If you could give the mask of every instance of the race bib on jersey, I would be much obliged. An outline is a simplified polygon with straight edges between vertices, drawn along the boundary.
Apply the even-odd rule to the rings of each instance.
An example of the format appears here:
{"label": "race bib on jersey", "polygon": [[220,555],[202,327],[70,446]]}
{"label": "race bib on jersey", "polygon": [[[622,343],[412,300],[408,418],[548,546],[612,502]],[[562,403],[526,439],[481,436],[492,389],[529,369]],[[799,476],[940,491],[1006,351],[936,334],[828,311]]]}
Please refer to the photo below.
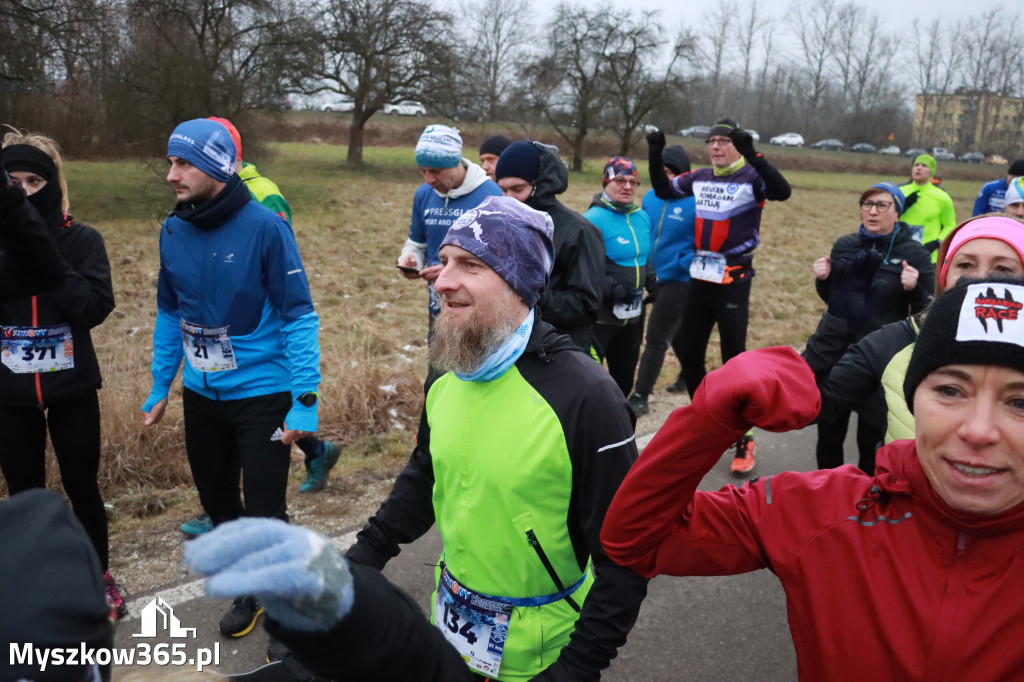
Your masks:
{"label": "race bib on jersey", "polygon": [[626,302],[620,302],[615,304],[612,311],[614,315],[617,319],[624,320],[634,319],[640,315],[642,311],[642,306],[643,290],[638,290],[635,295],[632,301]]}
{"label": "race bib on jersey", "polygon": [[723,282],[725,275],[726,263],[726,259],[724,255],[716,252],[697,250],[691,263],[690,268],[690,274],[692,278],[719,284]]}
{"label": "race bib on jersey", "polygon": [[479,673],[496,678],[499,672],[511,614],[514,607],[511,603],[478,594],[468,589],[453,578],[446,568],[442,573],[438,585],[433,615],[434,622],[448,642],[457,649],[470,668]]}
{"label": "race bib on jersey", "polygon": [[182,319],[181,326],[183,343],[185,355],[193,369],[202,372],[212,372],[232,370],[237,368],[232,346],[227,327],[210,327],[189,323]]}
{"label": "race bib on jersey", "polygon": [[73,339],[69,324],[57,326],[37,328],[33,327],[3,327],[0,342],[0,361],[13,372],[18,374],[55,372],[74,368]]}

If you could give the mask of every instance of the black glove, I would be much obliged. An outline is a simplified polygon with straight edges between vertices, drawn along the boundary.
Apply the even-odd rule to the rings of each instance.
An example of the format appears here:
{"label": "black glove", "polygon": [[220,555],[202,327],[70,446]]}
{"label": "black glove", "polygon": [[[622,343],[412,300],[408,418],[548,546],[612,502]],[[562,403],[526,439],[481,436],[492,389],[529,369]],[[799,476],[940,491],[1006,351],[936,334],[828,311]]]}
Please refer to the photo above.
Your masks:
{"label": "black glove", "polygon": [[659,289],[659,281],[654,270],[649,270],[646,277],[644,287],[648,294],[643,301],[644,304],[652,304],[657,300]]}
{"label": "black glove", "polygon": [[874,277],[882,262],[883,256],[880,252],[873,250],[863,250],[858,252],[851,258],[841,258],[833,262],[831,268],[831,289],[828,307],[828,312],[838,318],[845,319],[850,326],[856,328],[863,327],[872,317],[874,310],[869,294]]}
{"label": "black glove", "polygon": [[666,145],[666,137],[663,131],[657,130],[646,134],[646,139],[649,146],[649,151],[655,151],[659,152],[663,151]]}
{"label": "black glove", "polygon": [[728,136],[737,150],[748,162],[752,161],[757,157],[757,153],[754,147],[754,142],[752,137],[749,132],[741,128],[735,128],[730,131]]}
{"label": "black glove", "polygon": [[624,301],[629,293],[628,289],[624,284],[608,277],[606,279],[606,298],[613,302],[619,302]]}

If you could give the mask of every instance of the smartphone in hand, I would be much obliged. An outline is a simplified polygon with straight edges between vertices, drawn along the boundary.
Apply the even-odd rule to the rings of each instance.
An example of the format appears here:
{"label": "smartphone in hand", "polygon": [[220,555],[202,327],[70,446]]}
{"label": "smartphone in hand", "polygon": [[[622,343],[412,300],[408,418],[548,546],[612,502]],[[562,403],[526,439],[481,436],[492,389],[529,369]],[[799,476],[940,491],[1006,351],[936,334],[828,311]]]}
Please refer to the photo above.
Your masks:
{"label": "smartphone in hand", "polygon": [[420,270],[419,268],[415,267],[400,265],[396,265],[397,269],[398,269],[404,273],[413,274],[418,274]]}

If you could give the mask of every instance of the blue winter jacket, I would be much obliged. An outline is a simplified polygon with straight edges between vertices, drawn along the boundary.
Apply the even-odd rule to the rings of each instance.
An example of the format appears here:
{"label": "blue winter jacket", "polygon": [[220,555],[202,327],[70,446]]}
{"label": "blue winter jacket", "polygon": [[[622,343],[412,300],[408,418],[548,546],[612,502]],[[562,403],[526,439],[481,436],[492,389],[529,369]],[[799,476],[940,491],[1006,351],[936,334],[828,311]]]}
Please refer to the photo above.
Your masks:
{"label": "blue winter jacket", "polygon": [[1001,178],[984,184],[977,197],[972,213],[972,217],[991,212],[1002,212],[1004,208],[1005,194],[1008,186],[1005,178]]}
{"label": "blue winter jacket", "polygon": [[233,400],[291,391],[294,403],[286,418],[287,428],[314,432],[317,427],[317,406],[305,407],[294,401],[300,394],[316,390],[320,381],[318,333],[319,321],[312,304],[308,283],[292,230],[283,218],[258,203],[237,176],[207,205],[197,210],[179,205],[163,224],[160,237],[160,268],[152,366],[153,389],[142,409],[148,413],[158,401],[166,397],[184,354],[182,322],[211,327],[227,327],[237,368],[212,372],[197,371],[188,361],[184,363],[183,385],[212,400]]}
{"label": "blue winter jacket", "polygon": [[690,280],[689,268],[694,256],[695,244],[695,200],[693,196],[667,201],[657,198],[653,189],[647,192],[642,201],[642,207],[651,220],[651,244],[648,261],[653,267],[660,282],[685,282]]}

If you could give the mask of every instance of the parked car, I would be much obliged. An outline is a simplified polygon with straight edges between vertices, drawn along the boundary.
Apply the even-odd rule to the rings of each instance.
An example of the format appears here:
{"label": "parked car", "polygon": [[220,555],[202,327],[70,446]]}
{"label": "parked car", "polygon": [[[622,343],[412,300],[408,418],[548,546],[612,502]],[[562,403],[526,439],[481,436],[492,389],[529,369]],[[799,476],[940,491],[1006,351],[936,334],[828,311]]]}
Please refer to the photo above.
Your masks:
{"label": "parked car", "polygon": [[900,147],[894,145],[890,145],[885,147],[877,152],[881,155],[885,155],[896,156],[900,154]]}
{"label": "parked car", "polygon": [[769,143],[773,145],[789,146],[802,147],[804,144],[804,139],[801,134],[789,132],[770,138]]}
{"label": "parked car", "polygon": [[902,156],[909,158],[915,158],[920,155],[929,153],[925,149],[917,148],[910,148],[903,152]]}
{"label": "parked car", "polygon": [[[850,149],[850,151],[860,153],[876,153],[877,151],[876,147],[868,143],[858,143],[853,145]],[[897,150],[898,153],[898,147]]]}
{"label": "parked car", "polygon": [[942,147],[932,147],[929,152],[936,160],[956,160],[956,156],[946,148]]}
{"label": "parked car", "polygon": [[706,139],[710,134],[711,126],[693,126],[679,131],[679,136]]}
{"label": "parked car", "polygon": [[396,114],[406,116],[426,116],[426,110],[423,104],[417,101],[406,100],[401,102],[385,104],[382,112],[386,115]]}
{"label": "parked car", "polygon": [[959,159],[961,162],[972,163],[977,163],[979,164],[984,162],[985,158],[983,154],[976,152],[967,152],[960,156]]}
{"label": "parked car", "polygon": [[354,111],[355,105],[354,100],[347,97],[343,97],[336,100],[324,104],[320,106],[320,111],[327,112],[349,113]]}
{"label": "parked car", "polygon": [[452,116],[453,120],[458,121],[478,122],[483,120],[487,117],[487,112],[480,109],[469,107],[465,107],[455,111]]}
{"label": "parked car", "polygon": [[1008,165],[1008,160],[998,154],[992,154],[984,159],[986,164],[1001,165]]}
{"label": "parked car", "polygon": [[272,95],[266,97],[261,101],[260,106],[265,109],[282,110],[291,110],[293,105],[291,97],[284,95]]}
{"label": "parked car", "polygon": [[814,149],[821,149],[833,151],[841,151],[845,149],[845,145],[840,140],[833,138],[827,138],[814,143],[810,146]]}

